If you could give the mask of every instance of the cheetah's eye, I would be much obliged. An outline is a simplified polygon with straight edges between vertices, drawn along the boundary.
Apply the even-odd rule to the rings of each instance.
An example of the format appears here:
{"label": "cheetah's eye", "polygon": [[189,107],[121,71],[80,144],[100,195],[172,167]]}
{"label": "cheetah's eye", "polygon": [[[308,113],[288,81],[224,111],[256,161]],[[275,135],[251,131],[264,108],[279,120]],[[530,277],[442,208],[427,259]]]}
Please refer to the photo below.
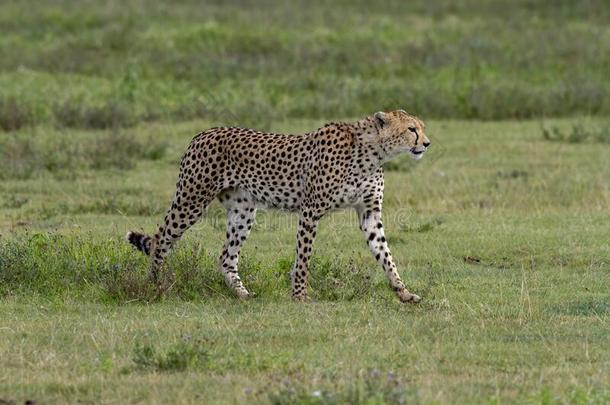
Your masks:
{"label": "cheetah's eye", "polygon": [[408,130],[414,133],[417,133],[417,131],[416,127],[409,127]]}

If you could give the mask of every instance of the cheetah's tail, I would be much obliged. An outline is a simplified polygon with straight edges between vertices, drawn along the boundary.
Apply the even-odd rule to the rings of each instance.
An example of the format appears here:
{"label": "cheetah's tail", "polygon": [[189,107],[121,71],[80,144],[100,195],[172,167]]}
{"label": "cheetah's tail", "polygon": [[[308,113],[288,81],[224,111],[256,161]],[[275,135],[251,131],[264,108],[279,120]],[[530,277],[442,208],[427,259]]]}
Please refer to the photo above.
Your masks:
{"label": "cheetah's tail", "polygon": [[148,256],[150,255],[151,248],[152,242],[152,237],[146,235],[138,232],[128,232],[126,236],[127,241],[131,244],[136,248]]}

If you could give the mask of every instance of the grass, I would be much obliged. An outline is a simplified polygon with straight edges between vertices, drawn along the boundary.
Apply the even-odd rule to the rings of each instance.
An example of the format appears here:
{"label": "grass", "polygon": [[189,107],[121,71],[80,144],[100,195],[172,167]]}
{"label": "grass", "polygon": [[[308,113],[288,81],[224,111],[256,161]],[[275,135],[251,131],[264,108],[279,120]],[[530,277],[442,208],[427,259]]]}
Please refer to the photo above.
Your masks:
{"label": "grass", "polygon": [[[207,351],[201,347],[203,342],[191,342],[189,337],[184,337],[182,341],[169,348],[167,352],[163,354],[158,354],[154,346],[146,343],[137,343],[135,347],[132,360],[136,367],[140,369],[163,371],[182,371],[204,367],[208,359]],[[127,374],[130,370],[127,367],[123,372]]]}
{"label": "grass", "polygon": [[543,126],[542,131],[544,139],[551,141],[555,141],[577,143],[583,142],[604,143],[610,143],[610,122],[606,123],[606,125],[597,127],[589,125],[581,121],[573,125],[570,131],[563,131],[555,126],[548,128]]}
{"label": "grass", "polygon": [[[168,260],[167,273],[175,273],[175,283],[164,299],[158,302],[146,279],[147,259],[122,241],[128,229],[152,230],[160,219],[173,191],[178,160],[190,137],[212,123],[188,120],[179,124],[145,123],[127,130],[19,130],[6,137],[16,146],[29,139],[33,151],[57,150],[57,156],[69,155],[77,173],[68,176],[58,165],[35,165],[27,177],[13,170],[0,184],[0,399],[44,402],[231,403],[240,402],[288,404],[377,403],[548,403],[601,404],[609,401],[610,254],[607,227],[610,203],[607,143],[544,138],[540,122],[503,122],[427,121],[434,146],[420,163],[400,158],[387,174],[385,216],[388,238],[402,275],[412,289],[425,298],[419,306],[399,304],[367,251],[352,212],[337,212],[323,219],[315,248],[310,287],[314,303],[302,304],[291,302],[288,274],[292,260],[296,216],[272,211],[261,211],[240,263],[243,280],[258,296],[247,302],[236,301],[215,268],[224,233],[224,213],[216,202],[209,209],[206,219],[189,231]],[[160,156],[139,151],[122,156],[130,165],[88,164],[90,140],[113,143],[112,136],[127,136],[137,146],[164,145]],[[321,121],[277,122],[275,131],[299,132],[316,127]],[[543,125],[568,134],[575,121],[547,119]],[[30,168],[33,152],[14,156],[13,164]],[[589,132],[604,126],[604,119],[578,120]],[[100,147],[96,159],[106,162],[116,149]],[[54,147],[59,144],[72,144],[72,154]]]}
{"label": "grass", "polygon": [[[498,0],[480,1],[312,1],[300,4],[265,0],[254,2],[73,1],[10,0],[0,3],[0,333],[0,403],[126,403],[419,404],[458,403],[604,404],[610,402],[610,182],[609,117],[610,113],[610,10],[605,1]],[[420,163],[404,157],[387,164],[384,218],[387,236],[402,277],[424,299],[420,305],[400,305],[366,248],[353,212],[336,212],[322,219],[309,278],[312,303],[291,302],[289,277],[297,222],[296,215],[262,210],[239,263],[243,281],[258,297],[244,303],[234,298],[215,267],[224,237],[224,211],[218,203],[211,204],[205,218],[188,232],[168,258],[164,277],[174,277],[170,291],[160,300],[146,278],[147,259],[123,241],[126,230],[152,231],[161,219],[174,191],[179,159],[192,136],[210,126],[234,124],[291,133],[304,132],[341,117],[361,117],[382,109],[404,108],[424,118],[433,146]]]}
{"label": "grass", "polygon": [[604,0],[573,1],[461,1],[385,1],[373,7],[366,1],[307,2],[307,7],[268,0],[261,2],[183,2],[176,4],[153,0],[138,2],[92,2],[31,0],[26,13],[22,2],[11,0],[0,4],[0,54],[0,127],[6,130],[49,123],[61,128],[103,128],[130,127],[141,122],[202,119],[267,128],[276,120],[309,118],[324,119],[365,115],[377,110],[406,107],[425,117],[449,118],[510,119],[546,116],[607,115],[610,111],[610,77],[607,73],[610,62],[610,10]]}
{"label": "grass", "polygon": [[0,179],[26,179],[44,172],[59,176],[77,177],[83,169],[103,169],[107,168],[126,169],[133,168],[137,159],[141,158],[153,160],[159,160],[164,156],[167,144],[151,137],[141,139],[134,137],[133,133],[127,133],[116,130],[102,133],[96,132],[83,132],[76,134],[72,132],[56,131],[46,129],[33,132],[13,133],[3,136],[0,140]]}

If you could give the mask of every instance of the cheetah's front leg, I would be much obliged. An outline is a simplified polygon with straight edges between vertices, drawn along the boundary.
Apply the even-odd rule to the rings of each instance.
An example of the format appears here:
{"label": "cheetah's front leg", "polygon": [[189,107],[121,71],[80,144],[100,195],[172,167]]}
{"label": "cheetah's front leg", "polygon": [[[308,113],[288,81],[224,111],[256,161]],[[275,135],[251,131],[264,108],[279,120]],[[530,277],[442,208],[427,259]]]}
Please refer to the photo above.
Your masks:
{"label": "cheetah's front leg", "polygon": [[314,218],[310,211],[304,211],[300,218],[298,226],[296,248],[296,257],[294,265],[291,272],[292,288],[292,295],[294,300],[307,300],[307,278],[308,272],[307,265],[312,252],[312,246],[315,239],[319,218]]}
{"label": "cheetah's front leg", "polygon": [[235,291],[238,297],[245,299],[252,296],[243,284],[238,273],[238,263],[240,250],[248,235],[254,222],[256,211],[254,206],[250,207],[245,204],[241,206],[230,206],[231,201],[225,204],[227,207],[227,220],[226,239],[219,261],[219,267],[225,278],[226,284]]}
{"label": "cheetah's front leg", "polygon": [[368,245],[377,262],[383,266],[384,272],[389,281],[391,286],[402,302],[418,303],[421,299],[418,295],[410,293],[400,278],[385,237],[383,225],[381,220],[380,203],[376,203],[376,209],[359,209],[358,212],[360,220],[360,227],[366,237]]}

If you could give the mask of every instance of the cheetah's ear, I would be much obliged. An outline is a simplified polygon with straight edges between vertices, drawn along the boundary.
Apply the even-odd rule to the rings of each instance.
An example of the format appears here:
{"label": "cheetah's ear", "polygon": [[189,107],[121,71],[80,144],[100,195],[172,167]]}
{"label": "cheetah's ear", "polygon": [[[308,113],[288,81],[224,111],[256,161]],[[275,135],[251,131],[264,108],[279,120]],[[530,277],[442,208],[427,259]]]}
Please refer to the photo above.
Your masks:
{"label": "cheetah's ear", "polygon": [[388,118],[385,112],[379,111],[374,114],[374,118],[376,119],[380,126],[384,126],[387,122]]}

